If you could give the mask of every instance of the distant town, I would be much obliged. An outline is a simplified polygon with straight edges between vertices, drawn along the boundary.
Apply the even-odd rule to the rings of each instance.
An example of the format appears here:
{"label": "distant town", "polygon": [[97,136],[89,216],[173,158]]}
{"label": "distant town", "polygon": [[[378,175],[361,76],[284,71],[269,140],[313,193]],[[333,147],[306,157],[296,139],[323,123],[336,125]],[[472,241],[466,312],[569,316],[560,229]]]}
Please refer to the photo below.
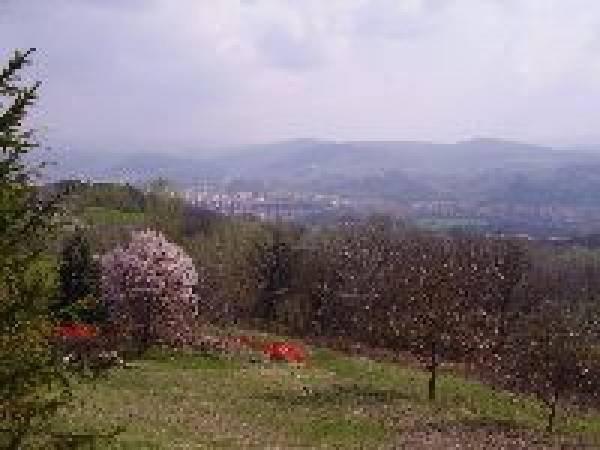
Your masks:
{"label": "distant town", "polygon": [[354,205],[350,200],[337,195],[317,194],[306,194],[294,192],[261,192],[245,191],[231,192],[215,186],[204,186],[200,188],[187,188],[180,193],[186,201],[197,206],[229,215],[253,215],[265,220],[299,220],[318,215],[352,209]]}
{"label": "distant town", "polygon": [[383,213],[405,218],[427,228],[447,229],[454,228],[476,229],[490,236],[519,238],[526,240],[545,240],[558,244],[570,242],[574,236],[588,234],[584,231],[578,232],[584,223],[591,225],[600,223],[600,209],[560,206],[532,206],[495,203],[481,204],[464,201],[427,200],[408,202],[384,202],[379,199],[351,198],[334,194],[285,191],[236,191],[222,185],[205,183],[201,185],[171,191],[171,196],[180,196],[190,204],[227,215],[251,215],[267,221],[309,221],[314,218],[375,213]]}

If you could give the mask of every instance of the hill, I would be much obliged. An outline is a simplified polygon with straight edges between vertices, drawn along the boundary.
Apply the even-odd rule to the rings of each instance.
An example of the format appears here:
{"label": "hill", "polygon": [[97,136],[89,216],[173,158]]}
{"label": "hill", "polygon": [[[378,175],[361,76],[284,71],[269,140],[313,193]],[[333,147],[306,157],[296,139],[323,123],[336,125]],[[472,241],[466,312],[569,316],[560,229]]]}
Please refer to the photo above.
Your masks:
{"label": "hill", "polygon": [[495,169],[541,169],[554,168],[572,164],[600,163],[600,153],[587,149],[558,149],[499,139],[476,139],[449,144],[412,141],[356,141],[344,142],[304,139],[257,145],[227,151],[206,153],[199,149],[196,153],[181,154],[171,149],[136,151],[95,151],[58,149],[42,155],[61,164],[54,173],[67,172],[97,173],[106,176],[120,176],[130,171],[137,172],[139,176],[157,176],[159,171],[179,173],[184,178],[200,177],[207,175],[248,178],[265,178],[323,176],[338,174],[349,176],[367,176],[389,171],[403,171],[419,173],[440,174],[465,173]]}
{"label": "hill", "polygon": [[600,421],[597,415],[570,412],[562,417],[556,434],[544,433],[546,406],[531,398],[515,396],[448,372],[441,376],[439,398],[433,405],[426,399],[426,373],[410,365],[376,361],[365,357],[353,357],[315,347],[307,367],[296,367],[281,363],[249,362],[246,358],[192,354],[174,354],[152,351],[126,369],[115,369],[95,385],[80,385],[75,395],[88,399],[82,406],[65,412],[63,417],[82,426],[110,427],[127,419],[125,431],[117,437],[117,448],[240,447],[381,448],[439,449],[454,448],[516,448],[545,449],[574,448],[575,443],[598,444]]}
{"label": "hill", "polygon": [[573,150],[563,150],[498,139],[475,139],[451,144],[439,144],[427,142],[395,141],[366,141],[340,142],[313,140],[296,140],[261,146],[251,147],[214,161],[230,174],[247,177],[252,174],[266,178],[342,174],[348,176],[366,176],[388,171],[402,171],[427,174],[467,174],[473,171],[484,171],[492,169],[545,169],[592,161],[600,162],[600,154],[589,151]]}
{"label": "hill", "polygon": [[91,177],[97,180],[114,180],[140,183],[159,176],[168,178],[183,186],[190,186],[205,181],[257,191],[281,189],[302,192],[314,192],[336,194],[354,198],[380,199],[400,202],[445,200],[475,203],[505,203],[533,205],[596,206],[599,186],[596,175],[600,166],[600,153],[590,149],[558,149],[499,139],[477,139],[449,144],[403,141],[369,141],[339,142],[320,140],[303,139],[217,152],[182,155],[156,151],[133,153],[121,152],[89,153],[73,151],[52,154],[59,167],[50,174],[50,178],[57,179],[78,176]]}

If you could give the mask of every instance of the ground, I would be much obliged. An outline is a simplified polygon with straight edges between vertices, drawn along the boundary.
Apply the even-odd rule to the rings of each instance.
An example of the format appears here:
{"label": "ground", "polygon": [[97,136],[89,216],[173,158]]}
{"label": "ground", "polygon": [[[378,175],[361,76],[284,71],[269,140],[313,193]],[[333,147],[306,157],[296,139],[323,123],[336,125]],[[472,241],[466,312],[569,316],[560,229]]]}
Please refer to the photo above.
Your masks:
{"label": "ground", "polygon": [[[441,448],[600,448],[600,414],[560,412],[556,433],[550,435],[543,432],[547,409],[533,398],[519,397],[449,374],[441,375],[437,400],[431,404],[427,399],[427,374],[417,369],[397,364],[373,361],[363,357],[350,357],[325,349],[313,349],[306,367],[297,367],[282,363],[251,362],[248,358],[173,353],[154,350],[128,368],[115,368],[99,381],[80,383],[76,389],[76,401],[64,412],[60,423],[106,430],[119,423],[127,426],[114,442],[104,442],[105,448],[266,448]],[[585,441],[587,447],[575,447],[574,442]]]}

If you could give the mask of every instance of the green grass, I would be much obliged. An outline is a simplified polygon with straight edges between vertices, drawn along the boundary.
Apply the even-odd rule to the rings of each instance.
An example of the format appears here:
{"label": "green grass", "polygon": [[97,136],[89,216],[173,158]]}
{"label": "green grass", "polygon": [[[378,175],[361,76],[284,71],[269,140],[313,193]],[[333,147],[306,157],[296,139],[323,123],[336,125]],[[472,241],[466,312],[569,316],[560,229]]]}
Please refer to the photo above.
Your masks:
{"label": "green grass", "polygon": [[[108,429],[117,424],[126,424],[126,430],[107,448],[188,448],[294,446],[345,448],[351,447],[374,448],[399,446],[404,438],[422,430],[455,427],[470,429],[501,429],[522,430],[542,436],[547,410],[533,398],[516,397],[449,374],[440,376],[438,398],[432,405],[427,399],[426,386],[427,374],[418,370],[389,363],[374,362],[364,358],[350,358],[328,350],[314,350],[308,366],[300,368],[279,364],[248,363],[241,360],[191,355],[178,355],[155,351],[135,362],[134,368],[112,370],[106,378],[95,384],[80,384],[76,391],[77,398],[86,400],[63,413],[75,425]],[[568,436],[585,435],[590,439],[600,438],[600,416],[570,415],[560,414],[556,434]]]}
{"label": "green grass", "polygon": [[93,225],[101,224],[102,225],[113,225],[136,224],[144,223],[146,217],[144,213],[140,212],[127,212],[115,209],[100,207],[86,207],[82,214],[83,221]]}

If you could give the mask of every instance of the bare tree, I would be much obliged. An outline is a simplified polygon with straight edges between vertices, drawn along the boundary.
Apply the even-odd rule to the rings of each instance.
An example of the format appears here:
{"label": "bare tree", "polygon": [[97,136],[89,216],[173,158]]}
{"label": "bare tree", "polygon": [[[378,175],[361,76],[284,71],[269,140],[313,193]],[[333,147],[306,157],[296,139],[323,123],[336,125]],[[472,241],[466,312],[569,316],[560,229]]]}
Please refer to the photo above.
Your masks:
{"label": "bare tree", "polygon": [[410,335],[412,351],[428,360],[430,375],[428,394],[430,400],[435,399],[437,370],[442,359],[460,360],[486,349],[492,348],[504,322],[503,315],[508,305],[511,289],[518,279],[520,273],[507,260],[510,256],[509,248],[494,241],[466,236],[458,238],[423,236],[415,236],[406,242],[404,264],[400,273],[403,283],[399,288],[401,305],[402,323]]}
{"label": "bare tree", "polygon": [[497,375],[507,387],[520,391],[533,393],[548,406],[548,414],[547,431],[553,431],[558,407],[561,398],[576,397],[578,393],[586,392],[585,397],[597,397],[597,392],[589,388],[597,376],[594,362],[591,357],[591,351],[593,347],[594,330],[591,324],[583,324],[574,316],[569,308],[561,308],[549,302],[542,302],[537,310],[512,323],[512,329],[503,346],[502,351],[496,357],[495,367]]}

